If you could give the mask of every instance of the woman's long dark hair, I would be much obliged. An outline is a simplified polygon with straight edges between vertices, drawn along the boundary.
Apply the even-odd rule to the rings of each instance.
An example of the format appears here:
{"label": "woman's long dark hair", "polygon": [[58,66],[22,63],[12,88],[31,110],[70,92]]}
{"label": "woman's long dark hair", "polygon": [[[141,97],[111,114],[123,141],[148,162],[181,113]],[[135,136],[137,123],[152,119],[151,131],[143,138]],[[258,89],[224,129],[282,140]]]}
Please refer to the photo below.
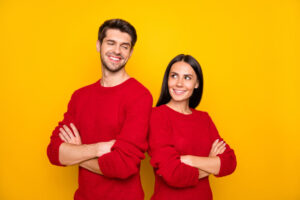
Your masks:
{"label": "woman's long dark hair", "polygon": [[195,72],[196,73],[199,84],[198,88],[195,88],[192,95],[189,100],[189,107],[192,108],[196,108],[200,102],[202,97],[203,89],[203,77],[202,70],[200,65],[195,58],[190,55],[187,55],[181,54],[179,55],[178,55],[174,58],[171,61],[168,65],[165,72],[162,85],[161,93],[158,101],[156,105],[157,106],[159,106],[168,103],[171,99],[168,86],[168,81],[170,70],[173,64],[177,62],[181,61],[185,62],[191,66]]}

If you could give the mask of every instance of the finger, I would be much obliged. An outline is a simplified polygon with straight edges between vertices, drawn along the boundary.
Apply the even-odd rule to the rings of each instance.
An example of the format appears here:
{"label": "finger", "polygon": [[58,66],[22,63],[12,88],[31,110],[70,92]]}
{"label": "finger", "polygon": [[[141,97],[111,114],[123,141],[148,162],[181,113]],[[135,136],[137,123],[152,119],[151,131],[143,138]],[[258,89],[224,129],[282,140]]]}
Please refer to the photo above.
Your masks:
{"label": "finger", "polygon": [[227,147],[223,147],[219,149],[218,154],[220,154],[224,153],[224,152],[226,148]]}
{"label": "finger", "polygon": [[73,123],[70,123],[70,127],[71,127],[76,138],[80,138],[80,136],[79,132]]}
{"label": "finger", "polygon": [[218,151],[218,148],[222,141],[219,142],[219,140],[216,140],[214,145],[211,150],[211,151],[215,156]]}
{"label": "finger", "polygon": [[219,142],[216,146],[214,150],[214,154],[215,156],[219,154],[220,154],[221,147],[223,146],[223,142],[221,142],[223,141]]}
{"label": "finger", "polygon": [[62,134],[67,141],[68,142],[72,141],[71,140],[70,136],[69,136],[63,128],[58,129],[60,130],[60,134],[61,132]]}
{"label": "finger", "polygon": [[216,146],[217,147],[215,147],[217,151],[224,143],[224,141],[220,141]]}
{"label": "finger", "polygon": [[226,146],[226,142],[225,144],[224,140],[222,146],[221,144],[219,148],[222,148]]}
{"label": "finger", "polygon": [[220,139],[216,139],[213,143],[211,149],[211,153],[214,154],[216,150],[216,145],[218,144],[219,140]]}
{"label": "finger", "polygon": [[62,134],[63,133],[59,133],[59,136],[62,141],[67,142],[67,141]]}
{"label": "finger", "polygon": [[218,154],[222,154],[223,153],[225,148],[226,148],[225,145],[226,147],[226,143],[222,144],[218,149],[218,151],[217,149]]}
{"label": "finger", "polygon": [[225,146],[220,152],[219,154],[223,154],[225,152],[226,148]]}
{"label": "finger", "polygon": [[216,139],[212,145],[212,149],[213,148],[216,146],[219,141],[219,139]]}
{"label": "finger", "polygon": [[72,140],[74,139],[74,135],[71,130],[70,130],[68,126],[64,125],[63,126],[66,132]]}

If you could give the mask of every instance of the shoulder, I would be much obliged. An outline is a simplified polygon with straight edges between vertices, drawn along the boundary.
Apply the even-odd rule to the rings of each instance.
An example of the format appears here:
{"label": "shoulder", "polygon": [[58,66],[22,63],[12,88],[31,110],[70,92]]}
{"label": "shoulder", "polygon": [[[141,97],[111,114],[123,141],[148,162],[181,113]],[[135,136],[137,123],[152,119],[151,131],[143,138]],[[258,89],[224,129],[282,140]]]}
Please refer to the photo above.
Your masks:
{"label": "shoulder", "polygon": [[204,116],[208,116],[208,113],[205,111],[198,110],[194,109],[192,109],[195,114],[199,116],[206,117]]}
{"label": "shoulder", "polygon": [[165,110],[165,105],[163,105],[156,107],[152,108],[152,110],[150,120],[150,127],[158,127],[162,128],[167,126],[169,125],[168,114],[166,108]]}
{"label": "shoulder", "polygon": [[201,119],[206,121],[209,120],[210,120],[210,115],[207,113],[209,112],[198,110],[193,109],[193,112],[196,114],[194,115]]}
{"label": "shoulder", "polygon": [[97,82],[84,86],[74,91],[72,97],[76,97],[75,98],[79,96],[84,96],[89,94],[94,90],[95,90],[96,85],[100,83],[99,82],[98,80]]}
{"label": "shoulder", "polygon": [[165,107],[164,109],[165,105],[159,105],[161,106],[153,107],[152,109],[152,113],[155,113],[160,114],[165,113],[165,109],[166,111]]}
{"label": "shoulder", "polygon": [[145,98],[152,101],[152,96],[150,92],[147,88],[134,78],[131,78],[131,79],[128,85],[127,91],[130,92],[130,96],[133,98],[141,98],[139,97]]}
{"label": "shoulder", "polygon": [[163,120],[166,119],[167,115],[167,111],[165,107],[165,105],[160,105],[160,106],[152,108],[152,113],[151,118],[155,119],[159,119]]}

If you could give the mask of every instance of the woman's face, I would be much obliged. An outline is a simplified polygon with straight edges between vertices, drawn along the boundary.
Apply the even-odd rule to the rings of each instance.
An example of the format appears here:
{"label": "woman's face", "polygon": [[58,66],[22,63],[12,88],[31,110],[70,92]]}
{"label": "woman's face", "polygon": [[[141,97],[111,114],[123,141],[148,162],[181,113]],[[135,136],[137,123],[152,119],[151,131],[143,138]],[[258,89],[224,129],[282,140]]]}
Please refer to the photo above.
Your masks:
{"label": "woman's face", "polygon": [[168,79],[168,84],[169,92],[173,101],[180,102],[189,101],[189,99],[192,95],[195,88],[198,88],[199,84],[196,73],[195,72],[191,66],[187,63],[182,61],[181,61],[174,63],[171,68]]}

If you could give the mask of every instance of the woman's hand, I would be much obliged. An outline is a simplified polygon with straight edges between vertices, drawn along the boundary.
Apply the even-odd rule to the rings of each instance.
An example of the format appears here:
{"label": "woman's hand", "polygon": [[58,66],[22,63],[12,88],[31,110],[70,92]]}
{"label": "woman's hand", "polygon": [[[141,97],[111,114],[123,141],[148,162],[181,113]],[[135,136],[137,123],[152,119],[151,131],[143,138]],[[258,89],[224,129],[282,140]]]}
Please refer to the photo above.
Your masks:
{"label": "woman's hand", "polygon": [[223,141],[219,141],[219,139],[217,139],[217,141],[216,139],[212,145],[211,150],[209,156],[210,157],[214,157],[218,155],[223,153],[226,149],[226,143]]}
{"label": "woman's hand", "polygon": [[[226,143],[223,141],[219,141],[219,139],[217,139],[212,145],[211,150],[208,157],[214,157],[218,155],[223,153],[226,149]],[[193,166],[193,167],[197,166],[196,164],[197,160],[197,156],[189,155],[181,155],[180,158],[181,162],[187,165]]]}
{"label": "woman's hand", "polygon": [[[73,123],[70,123],[70,128],[71,126],[72,131],[71,131],[69,127],[65,125],[63,125],[63,128],[58,129],[60,130],[59,137],[65,142],[71,144],[80,145],[82,144],[80,134],[79,136],[79,132]],[[71,132],[73,131],[73,133]]]}

